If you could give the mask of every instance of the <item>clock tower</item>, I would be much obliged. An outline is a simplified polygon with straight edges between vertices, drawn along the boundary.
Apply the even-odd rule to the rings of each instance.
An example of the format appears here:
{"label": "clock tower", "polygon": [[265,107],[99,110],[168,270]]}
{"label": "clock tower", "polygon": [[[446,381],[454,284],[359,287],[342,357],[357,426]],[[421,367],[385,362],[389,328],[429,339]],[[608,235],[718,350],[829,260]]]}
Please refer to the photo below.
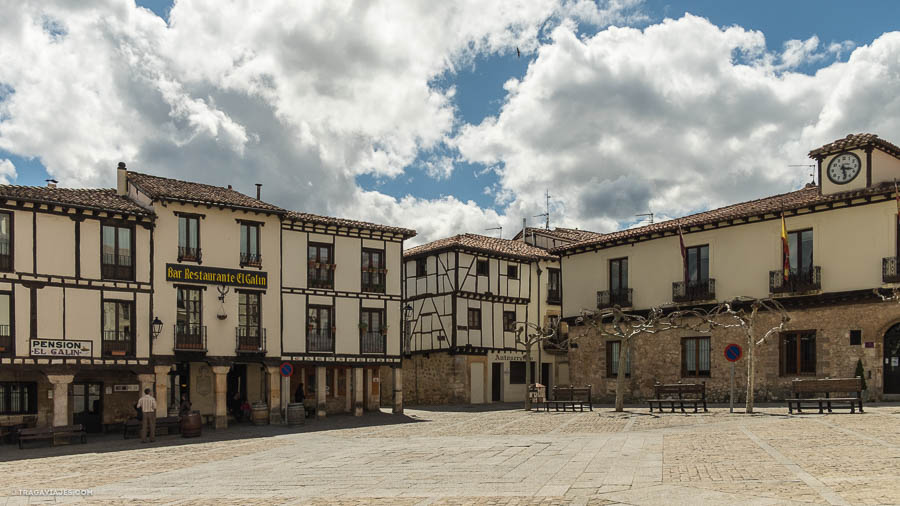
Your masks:
{"label": "clock tower", "polygon": [[825,195],[863,189],[900,179],[900,147],[881,139],[876,134],[851,134],[846,137],[827,144],[810,152],[809,156],[817,161],[819,188],[821,194]]}

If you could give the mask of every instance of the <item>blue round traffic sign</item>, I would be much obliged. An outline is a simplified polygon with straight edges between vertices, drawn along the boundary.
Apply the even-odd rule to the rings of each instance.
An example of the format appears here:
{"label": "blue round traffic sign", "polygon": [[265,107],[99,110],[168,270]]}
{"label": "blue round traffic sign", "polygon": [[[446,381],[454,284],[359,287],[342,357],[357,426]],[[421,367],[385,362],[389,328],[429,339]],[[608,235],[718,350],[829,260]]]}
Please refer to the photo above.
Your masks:
{"label": "blue round traffic sign", "polygon": [[284,377],[288,377],[292,376],[293,371],[293,367],[291,363],[286,362],[280,365],[280,374]]}
{"label": "blue round traffic sign", "polygon": [[734,344],[730,344],[725,347],[724,354],[726,359],[731,362],[735,362],[739,360],[742,356],[743,352],[741,346]]}

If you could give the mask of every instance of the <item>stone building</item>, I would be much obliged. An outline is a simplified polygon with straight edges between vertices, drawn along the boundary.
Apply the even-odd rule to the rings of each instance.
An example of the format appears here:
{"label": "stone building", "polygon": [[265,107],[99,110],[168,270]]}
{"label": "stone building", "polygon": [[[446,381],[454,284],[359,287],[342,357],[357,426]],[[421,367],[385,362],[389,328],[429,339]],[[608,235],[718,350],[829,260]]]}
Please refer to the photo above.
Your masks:
{"label": "stone building", "polygon": [[[402,412],[400,362],[401,253],[403,240],[416,234],[411,230],[287,211],[256,198],[225,187],[159,177],[131,171],[119,163],[116,188],[84,190],[0,185],[0,425],[61,425],[80,422],[93,432],[120,425],[134,414],[134,404],[145,387],[155,390],[159,416],[166,416],[184,394],[211,425],[224,428],[240,403],[266,403],[271,421],[277,423],[300,383],[307,383],[308,402],[318,406],[319,413],[350,410],[351,397],[358,409],[379,407],[379,366],[392,366],[395,410]],[[285,362],[297,364],[297,374],[283,379],[278,367]]]}
{"label": "stone building", "polygon": [[[897,268],[900,240],[897,197],[894,180],[900,177],[900,148],[871,134],[851,135],[809,152],[817,164],[820,184],[810,184],[800,190],[654,224],[612,233],[550,250],[561,256],[565,318],[574,323],[584,308],[618,306],[640,313],[652,307],[707,307],[739,296],[778,298],[792,317],[785,331],[760,348],[756,382],[758,399],[783,399],[795,377],[851,377],[861,359],[870,396],[887,399],[900,393],[900,303],[886,300],[900,281]],[[634,344],[625,367],[629,395],[632,399],[650,396],[654,382],[705,381],[714,400],[726,399],[731,369],[722,352],[728,343],[747,344],[738,332],[715,330],[710,334],[676,331],[641,338]],[[569,327],[573,336],[581,336],[578,349],[569,350],[571,380],[576,384],[592,383],[599,398],[612,398],[618,369],[618,340],[599,340],[586,325]],[[776,326],[774,314],[761,314],[759,327]],[[738,386],[746,380],[746,364],[740,361],[737,374]],[[782,215],[789,249],[786,258],[782,244]],[[683,235],[683,251],[678,231]]]}
{"label": "stone building", "polygon": [[[403,273],[404,299],[408,313],[406,320],[407,356],[402,363],[406,376],[404,395],[405,401],[420,404],[505,402],[523,400],[526,392],[526,366],[523,346],[516,343],[517,321],[554,326],[559,318],[562,293],[558,260],[544,250],[519,241],[499,239],[473,234],[463,234],[421,245],[405,252]],[[564,351],[553,342],[532,349],[532,378],[550,386],[568,382],[568,362]]]}

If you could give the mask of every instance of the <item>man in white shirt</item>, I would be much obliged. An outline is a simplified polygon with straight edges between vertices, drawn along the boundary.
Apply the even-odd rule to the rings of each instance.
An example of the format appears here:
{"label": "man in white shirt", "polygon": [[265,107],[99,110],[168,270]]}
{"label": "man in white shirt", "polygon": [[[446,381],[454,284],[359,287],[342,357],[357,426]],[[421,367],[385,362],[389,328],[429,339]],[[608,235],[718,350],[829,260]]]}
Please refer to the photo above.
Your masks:
{"label": "man in white shirt", "polygon": [[142,416],[141,439],[143,443],[147,442],[148,431],[150,442],[155,442],[155,433],[156,411],[157,406],[155,398],[150,395],[151,390],[146,388],[143,395],[139,400],[137,406],[142,412]]}

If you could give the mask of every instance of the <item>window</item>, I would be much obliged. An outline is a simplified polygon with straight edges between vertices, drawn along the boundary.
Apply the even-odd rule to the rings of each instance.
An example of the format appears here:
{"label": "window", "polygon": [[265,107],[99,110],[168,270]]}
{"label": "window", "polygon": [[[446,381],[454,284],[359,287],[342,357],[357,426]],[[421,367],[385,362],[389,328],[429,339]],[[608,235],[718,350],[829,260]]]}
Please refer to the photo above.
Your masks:
{"label": "window", "polygon": [[334,352],[334,326],[331,306],[311,306],[308,307],[307,324],[307,352]]}
{"label": "window", "polygon": [[489,265],[488,260],[476,260],[476,274],[480,276],[489,276]]}
{"label": "window", "polygon": [[518,279],[518,266],[516,265],[512,265],[508,264],[507,267],[507,277],[511,279]]}
{"label": "window", "polygon": [[133,229],[125,226],[103,224],[101,232],[102,247],[101,252],[101,274],[104,279],[134,280],[134,264]]}
{"label": "window", "polygon": [[386,350],[386,341],[387,325],[385,324],[384,309],[362,309],[360,321],[361,349],[361,353],[376,353],[383,354]]}
{"label": "window", "polygon": [[560,270],[558,269],[548,268],[548,303],[558,303],[561,301],[560,280]]}
{"label": "window", "polygon": [[813,276],[813,229],[788,232],[788,243],[790,251],[790,256],[789,260],[790,268],[790,276],[798,278],[801,280],[811,280]]}
{"label": "window", "polygon": [[849,333],[850,341],[850,345],[857,345],[855,346],[861,345],[861,330],[850,330],[850,335]]}
{"label": "window", "polygon": [[[607,377],[617,377],[618,373],[618,369],[621,346],[621,341],[617,340],[607,341],[606,350]],[[631,372],[630,350],[628,350],[626,357],[625,377],[629,377]]]}
{"label": "window", "polygon": [[261,258],[259,241],[260,235],[260,224],[252,222],[240,222],[240,265],[244,266],[261,267]]}
{"label": "window", "polygon": [[0,382],[0,415],[8,415],[31,414],[37,413],[37,384],[33,382]]}
{"label": "window", "polygon": [[710,337],[689,337],[682,339],[682,364],[681,368],[683,377],[710,377]]}
{"label": "window", "polygon": [[12,334],[12,317],[11,294],[0,292],[0,355],[13,355],[15,343]]}
{"label": "window", "polygon": [[308,247],[308,286],[314,288],[326,288],[330,289],[334,287],[334,270],[336,266],[333,261],[333,245],[329,244],[310,243]]}
{"label": "window", "polygon": [[468,328],[471,330],[481,330],[481,310],[476,308],[468,308]]}
{"label": "window", "polygon": [[362,284],[361,291],[367,292],[385,293],[385,283],[387,270],[385,267],[385,255],[383,250],[362,249]]}
{"label": "window", "polygon": [[0,214],[0,271],[13,271],[12,240],[12,214],[4,212]]}
{"label": "window", "polygon": [[134,356],[134,319],[133,302],[129,301],[109,300],[104,300],[102,304],[103,308],[102,317],[103,323],[102,346],[102,356]]}
{"label": "window", "polygon": [[628,289],[628,258],[621,258],[619,259],[614,259],[609,261],[609,271],[610,275],[609,280],[609,289],[611,293],[617,295],[622,293]]}
{"label": "window", "polygon": [[503,331],[509,331],[514,332],[516,329],[515,320],[516,322],[516,315],[515,311],[503,311]]}
{"label": "window", "polygon": [[709,280],[709,246],[707,245],[689,247],[685,249],[687,266],[687,277],[686,281],[690,284],[695,285],[701,284]]}
{"label": "window", "polygon": [[416,277],[426,276],[427,272],[427,258],[421,258],[415,260]]}
{"label": "window", "polygon": [[261,333],[261,297],[259,292],[238,292],[238,318],[239,336],[248,338],[251,340],[260,338]]}
{"label": "window", "polygon": [[[512,361],[510,364],[510,384],[526,384],[526,369],[524,361]],[[535,372],[535,362],[531,362],[531,377],[533,383],[536,377]]]}
{"label": "window", "polygon": [[178,214],[178,261],[186,261],[201,262],[201,255],[199,233],[199,216],[195,215]]}
{"label": "window", "polygon": [[200,289],[185,287],[176,287],[176,323],[175,327],[176,335],[176,349],[197,350],[205,350],[201,313],[202,302]]}
{"label": "window", "polygon": [[798,332],[782,333],[781,338],[780,355],[781,375],[802,375],[806,374],[815,375],[816,371],[816,338],[815,331],[802,331]]}

